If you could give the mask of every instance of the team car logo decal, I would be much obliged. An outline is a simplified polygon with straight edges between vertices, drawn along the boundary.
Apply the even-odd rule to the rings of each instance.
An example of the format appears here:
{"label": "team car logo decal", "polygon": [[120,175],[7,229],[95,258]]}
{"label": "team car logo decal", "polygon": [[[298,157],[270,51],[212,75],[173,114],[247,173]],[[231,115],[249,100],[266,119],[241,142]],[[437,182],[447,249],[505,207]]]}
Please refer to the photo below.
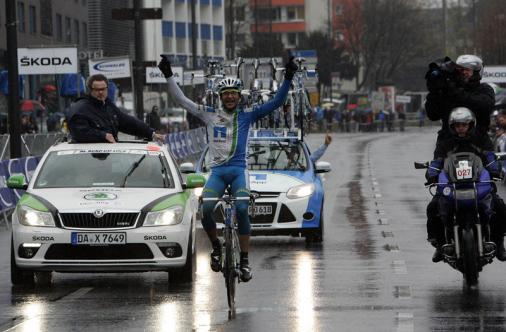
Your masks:
{"label": "team car logo decal", "polygon": [[85,199],[90,200],[95,200],[99,201],[106,200],[113,200],[117,198],[117,195],[113,194],[114,193],[100,192],[94,192],[96,193],[91,193],[84,196]]}

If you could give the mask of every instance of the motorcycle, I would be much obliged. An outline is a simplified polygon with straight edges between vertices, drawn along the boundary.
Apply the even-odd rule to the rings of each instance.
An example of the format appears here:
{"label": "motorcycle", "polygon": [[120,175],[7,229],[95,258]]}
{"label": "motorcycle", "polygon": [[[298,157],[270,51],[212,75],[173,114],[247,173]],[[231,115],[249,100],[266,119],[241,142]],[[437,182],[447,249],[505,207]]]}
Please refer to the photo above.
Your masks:
{"label": "motorcycle", "polygon": [[[491,240],[490,226],[486,217],[483,207],[488,200],[490,206],[491,194],[494,189],[494,180],[500,180],[491,178],[486,167],[500,160],[506,160],[506,154],[496,154],[495,160],[484,166],[480,157],[473,153],[461,152],[448,155],[441,170],[430,166],[429,162],[414,162],[415,169],[427,169],[431,168],[439,172],[437,183],[426,183],[432,196],[439,195],[440,199],[439,206],[448,207],[447,215],[444,222],[446,243],[441,247],[444,261],[452,267],[462,273],[467,285],[472,286],[477,284],[479,275],[485,265],[492,263],[496,250],[496,245]],[[436,187],[435,194],[431,189]]]}

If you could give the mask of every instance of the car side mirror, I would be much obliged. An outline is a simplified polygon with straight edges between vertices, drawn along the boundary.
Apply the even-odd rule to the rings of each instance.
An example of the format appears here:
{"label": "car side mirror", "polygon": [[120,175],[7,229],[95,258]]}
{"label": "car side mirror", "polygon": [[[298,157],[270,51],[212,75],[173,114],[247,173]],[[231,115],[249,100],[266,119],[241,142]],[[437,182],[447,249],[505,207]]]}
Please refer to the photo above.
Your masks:
{"label": "car side mirror", "polygon": [[330,172],[331,170],[330,163],[328,162],[322,161],[318,161],[315,166],[315,172],[318,173],[323,173]]}
{"label": "car side mirror", "polygon": [[7,179],[7,187],[13,189],[20,189],[25,190],[28,188],[28,184],[26,182],[25,176],[22,174],[14,174]]}
{"label": "car side mirror", "polygon": [[192,189],[197,188],[204,187],[205,183],[206,183],[206,179],[203,175],[199,174],[189,174],[186,179],[186,183],[184,184],[183,185],[183,189]]}
{"label": "car side mirror", "polygon": [[183,163],[180,165],[180,169],[181,173],[188,174],[195,173],[195,171],[194,164],[190,162],[186,162],[188,163]]}

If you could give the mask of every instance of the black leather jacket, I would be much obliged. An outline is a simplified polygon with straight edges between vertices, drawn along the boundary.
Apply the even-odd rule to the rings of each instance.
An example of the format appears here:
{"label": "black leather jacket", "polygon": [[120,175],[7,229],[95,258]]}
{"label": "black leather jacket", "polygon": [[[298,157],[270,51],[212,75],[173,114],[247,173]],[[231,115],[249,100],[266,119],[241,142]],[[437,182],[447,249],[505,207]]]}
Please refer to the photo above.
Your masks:
{"label": "black leather jacket", "polygon": [[68,122],[71,136],[74,141],[83,143],[92,142],[107,142],[105,137],[108,132],[113,135],[116,141],[118,140],[118,132],[122,132],[127,134],[141,137],[151,139],[154,131],[148,125],[134,117],[124,113],[107,98],[104,104],[100,100],[88,95],[76,100],[71,106],[68,118]]}

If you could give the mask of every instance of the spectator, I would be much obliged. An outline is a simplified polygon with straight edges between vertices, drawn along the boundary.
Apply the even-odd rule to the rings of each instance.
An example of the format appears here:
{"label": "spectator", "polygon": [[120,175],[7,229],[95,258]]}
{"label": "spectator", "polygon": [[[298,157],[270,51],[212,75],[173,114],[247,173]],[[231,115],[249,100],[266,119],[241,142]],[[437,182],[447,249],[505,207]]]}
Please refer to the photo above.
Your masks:
{"label": "spectator", "polygon": [[160,117],[158,113],[159,109],[157,105],[153,106],[151,112],[147,114],[146,120],[146,124],[150,127],[154,129],[155,131],[159,131],[161,128],[161,122]]}
{"label": "spectator", "polygon": [[21,119],[21,134],[33,134],[38,132],[38,128],[31,114],[22,114]]}
{"label": "spectator", "polygon": [[328,131],[332,131],[332,126],[334,115],[334,111],[332,108],[328,107],[326,107],[324,111],[324,116],[326,124],[326,130]]}

